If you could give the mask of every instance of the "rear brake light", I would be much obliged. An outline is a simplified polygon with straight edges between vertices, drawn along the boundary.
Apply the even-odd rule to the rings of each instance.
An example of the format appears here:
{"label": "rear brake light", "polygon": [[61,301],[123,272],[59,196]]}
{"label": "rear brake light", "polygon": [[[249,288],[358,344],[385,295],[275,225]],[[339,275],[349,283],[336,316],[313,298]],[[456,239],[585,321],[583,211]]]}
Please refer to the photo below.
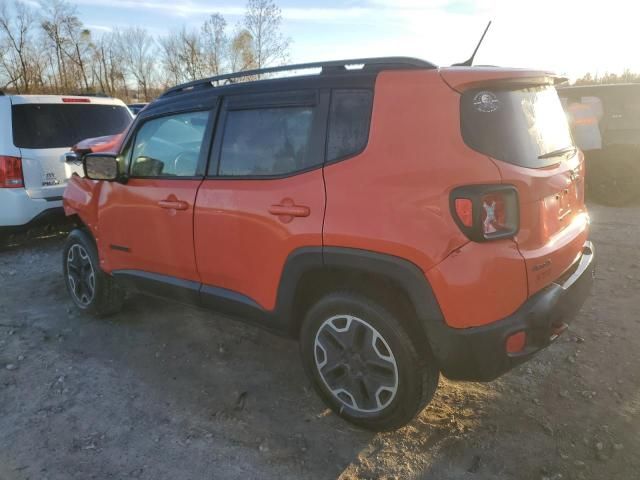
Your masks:
{"label": "rear brake light", "polygon": [[64,97],[66,98],[62,98],[62,102],[65,103],[90,103],[90,99],[88,98],[72,98]]}
{"label": "rear brake light", "polygon": [[454,189],[451,194],[451,208],[454,221],[466,236],[473,241],[480,242],[512,237],[519,231],[519,205],[517,191],[515,187],[508,185],[472,185]]}
{"label": "rear brake light", "polygon": [[22,158],[6,156],[0,156],[0,188],[23,188],[24,186],[22,167]]}
{"label": "rear brake light", "polygon": [[455,198],[455,212],[462,224],[467,227],[473,227],[473,205],[472,200],[465,198]]}

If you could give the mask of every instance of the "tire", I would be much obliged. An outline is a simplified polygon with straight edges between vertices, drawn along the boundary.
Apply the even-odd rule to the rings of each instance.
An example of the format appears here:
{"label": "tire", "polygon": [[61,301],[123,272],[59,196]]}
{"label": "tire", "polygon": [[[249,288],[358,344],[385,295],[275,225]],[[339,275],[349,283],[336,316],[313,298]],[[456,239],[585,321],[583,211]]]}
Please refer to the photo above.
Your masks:
{"label": "tire", "polygon": [[397,316],[369,298],[349,292],[336,292],[325,296],[310,308],[304,320],[300,334],[300,348],[304,367],[316,390],[328,406],[338,415],[350,422],[366,429],[376,431],[387,431],[402,427],[414,418],[432,399],[439,381],[439,371],[428,345],[416,345]]}
{"label": "tire", "polygon": [[124,300],[124,291],[117,286],[113,278],[102,271],[99,266],[99,259],[93,238],[86,231],[79,229],[75,229],[69,235],[64,246],[63,255],[63,269],[65,283],[70,296],[76,307],[81,310],[96,316],[106,316],[114,314],[121,310]]}

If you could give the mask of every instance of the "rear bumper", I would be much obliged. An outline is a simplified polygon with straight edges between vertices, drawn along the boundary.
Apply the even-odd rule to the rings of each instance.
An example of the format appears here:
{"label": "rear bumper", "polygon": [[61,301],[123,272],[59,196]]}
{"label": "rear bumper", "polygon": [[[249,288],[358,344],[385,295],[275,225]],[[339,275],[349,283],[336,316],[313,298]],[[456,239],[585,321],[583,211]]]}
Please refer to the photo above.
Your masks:
{"label": "rear bumper", "polygon": [[58,211],[62,209],[62,197],[54,197],[39,199],[35,199],[30,197],[25,189],[21,188],[13,189],[0,189],[0,228],[9,231],[18,231],[28,229],[37,218],[42,215],[46,216],[48,211]]}
{"label": "rear bumper", "polygon": [[19,225],[0,225],[0,235],[6,235],[19,234],[27,231],[31,229],[56,223],[61,223],[65,221],[65,217],[63,207],[59,206],[43,210],[25,224]]}
{"label": "rear bumper", "polygon": [[[567,324],[579,310],[591,291],[595,270],[593,246],[591,242],[585,242],[581,256],[564,276],[530,298],[514,313],[508,317],[486,326],[463,329],[444,327],[439,333],[434,352],[442,372],[447,377],[455,380],[490,381],[528,359],[555,340],[559,334],[567,328]],[[508,337],[519,332],[526,332],[526,343],[524,349],[517,353],[507,354],[506,343]]]}

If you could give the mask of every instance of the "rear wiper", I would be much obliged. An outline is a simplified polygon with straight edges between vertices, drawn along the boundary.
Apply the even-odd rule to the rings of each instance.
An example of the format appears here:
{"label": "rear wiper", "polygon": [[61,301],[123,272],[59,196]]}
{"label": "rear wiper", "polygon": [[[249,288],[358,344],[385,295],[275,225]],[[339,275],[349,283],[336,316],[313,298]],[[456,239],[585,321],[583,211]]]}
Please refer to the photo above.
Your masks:
{"label": "rear wiper", "polygon": [[569,153],[575,154],[576,150],[577,152],[577,147],[573,146],[569,146],[559,149],[555,150],[551,152],[538,156],[538,159],[546,159],[563,155]]}

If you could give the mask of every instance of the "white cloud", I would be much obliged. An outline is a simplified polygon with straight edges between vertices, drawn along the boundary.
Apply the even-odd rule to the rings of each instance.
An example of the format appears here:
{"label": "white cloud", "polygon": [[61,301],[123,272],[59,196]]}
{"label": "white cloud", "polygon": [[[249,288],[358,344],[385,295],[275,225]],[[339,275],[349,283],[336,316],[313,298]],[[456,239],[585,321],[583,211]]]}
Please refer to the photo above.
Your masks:
{"label": "white cloud", "polygon": [[91,24],[87,24],[86,27],[90,30],[95,31],[95,30],[103,32],[112,32],[114,27],[108,26]]}
{"label": "white cloud", "polygon": [[[172,2],[167,2],[159,0],[145,0],[141,1],[129,0],[75,0],[75,3],[90,6],[106,6],[124,9],[151,10],[163,12],[168,14],[184,16],[191,16],[216,13],[229,16],[242,16],[245,12],[245,7],[233,5],[216,5],[197,3],[190,1],[179,0]],[[341,21],[372,13],[372,8],[332,8],[316,7],[312,8],[284,7],[282,13],[284,19],[295,21],[303,20],[310,21]]]}

